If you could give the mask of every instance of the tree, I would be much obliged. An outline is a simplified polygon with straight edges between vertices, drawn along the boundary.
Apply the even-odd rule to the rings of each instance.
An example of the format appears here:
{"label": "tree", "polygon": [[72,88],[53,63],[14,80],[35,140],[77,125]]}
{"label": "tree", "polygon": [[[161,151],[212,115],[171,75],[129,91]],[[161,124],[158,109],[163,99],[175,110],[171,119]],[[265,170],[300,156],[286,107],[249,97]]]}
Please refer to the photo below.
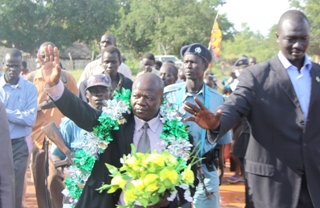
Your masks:
{"label": "tree", "polygon": [[271,58],[276,54],[279,49],[276,39],[275,33],[277,29],[277,25],[275,25],[271,28],[269,33],[267,37],[265,37],[258,32],[254,32],[250,30],[249,26],[243,22],[241,31],[236,34],[234,39],[222,42],[222,50],[223,48],[222,58],[232,60],[236,59],[243,55],[245,55],[249,57],[252,56],[256,57],[259,62],[267,60]]}
{"label": "tree", "polygon": [[319,59],[320,54],[320,5],[318,0],[290,0],[292,6],[303,11],[306,15],[308,18],[310,23],[311,37],[310,45],[308,51],[309,54],[316,55]]}
{"label": "tree", "polygon": [[[200,1],[196,0],[177,0],[173,1],[169,0],[146,0],[142,1],[138,0],[127,1],[126,7],[130,3],[130,9],[126,8],[123,12],[122,18],[119,22],[119,27],[115,29],[118,39],[121,39],[120,44],[123,48],[128,49],[137,55],[150,50],[156,51],[160,54],[178,54],[181,46],[194,42],[198,42],[208,45],[213,22],[217,12],[215,9],[218,5],[222,5],[224,1],[208,0],[204,0]],[[223,15],[219,17],[219,21],[221,28],[224,32],[226,38],[232,36],[234,32],[233,25]]]}
{"label": "tree", "polygon": [[50,41],[54,43],[59,47],[64,47],[69,45],[78,40],[87,42],[99,39],[104,32],[110,29],[117,19],[117,14],[119,6],[117,0],[108,0],[108,2],[97,0],[13,0],[0,0],[1,9],[0,12],[0,45],[7,47],[15,47],[27,52],[34,54],[39,45],[46,41]]}

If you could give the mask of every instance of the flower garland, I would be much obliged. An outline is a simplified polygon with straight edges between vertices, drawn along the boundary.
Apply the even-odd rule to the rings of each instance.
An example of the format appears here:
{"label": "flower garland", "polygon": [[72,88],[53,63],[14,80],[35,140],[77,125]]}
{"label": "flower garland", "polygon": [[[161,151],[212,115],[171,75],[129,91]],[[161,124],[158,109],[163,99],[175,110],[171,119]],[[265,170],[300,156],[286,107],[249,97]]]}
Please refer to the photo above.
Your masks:
{"label": "flower garland", "polygon": [[130,90],[122,89],[122,92],[115,91],[114,98],[111,100],[107,100],[105,104],[106,107],[102,107],[102,112],[98,119],[100,124],[95,127],[91,133],[86,133],[83,137],[72,144],[73,149],[79,149],[75,152],[73,160],[75,164],[69,167],[69,176],[65,180],[66,189],[62,192],[69,200],[70,204],[74,206],[77,202],[82,192],[84,186],[86,182],[91,174],[95,161],[97,160],[100,153],[104,152],[108,145],[113,139],[110,133],[110,131],[119,129],[119,125],[126,122],[122,115],[124,113],[130,113],[131,106],[130,103]]}
{"label": "flower garland", "polygon": [[[66,188],[62,193],[69,198],[70,205],[75,205],[77,202],[82,192],[84,185],[91,174],[93,166],[99,154],[105,151],[108,145],[113,139],[110,133],[113,130],[118,130],[120,125],[126,122],[122,115],[125,113],[130,113],[131,108],[130,101],[130,90],[122,89],[121,93],[116,91],[113,99],[106,101],[106,107],[103,106],[102,113],[98,119],[99,123],[91,133],[87,133],[84,137],[72,145],[73,148],[80,149],[75,152],[75,158],[73,158],[75,165],[70,166],[69,169],[70,176],[65,179]],[[182,160],[187,168],[187,161],[190,157],[192,145],[188,140],[188,135],[187,126],[180,120],[182,119],[172,105],[164,101],[160,108],[161,121],[163,122],[163,129],[160,137],[164,142],[166,147],[165,151],[176,157],[178,160]],[[190,192],[186,190],[185,198],[191,200]],[[173,199],[177,193],[173,193],[169,199]],[[185,185],[184,189],[189,189]]]}

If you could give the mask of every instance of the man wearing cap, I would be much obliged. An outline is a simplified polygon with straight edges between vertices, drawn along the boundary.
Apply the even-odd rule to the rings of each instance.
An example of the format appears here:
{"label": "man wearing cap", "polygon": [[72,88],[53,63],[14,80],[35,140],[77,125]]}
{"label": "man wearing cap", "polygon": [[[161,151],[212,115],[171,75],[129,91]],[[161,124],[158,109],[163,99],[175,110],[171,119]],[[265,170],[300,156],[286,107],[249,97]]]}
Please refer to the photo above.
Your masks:
{"label": "man wearing cap", "polygon": [[[101,54],[97,57],[97,59],[87,64],[77,83],[78,88],[80,88],[80,84],[92,75],[96,74],[100,74],[104,72],[104,68],[101,64],[102,60],[102,52],[106,47],[111,46],[117,47],[116,40],[115,36],[111,34],[104,34],[101,38],[99,45],[99,49]],[[122,61],[121,60],[121,56],[120,59],[118,72],[122,74],[129,79],[132,79],[132,73],[128,66]]]}
{"label": "man wearing cap", "polygon": [[[164,88],[164,96],[168,102],[173,104],[179,109],[183,117],[189,117],[190,114],[182,110],[185,101],[195,103],[193,99],[195,96],[202,101],[209,109],[216,110],[218,106],[224,102],[223,96],[215,90],[205,85],[203,78],[208,65],[212,61],[212,56],[209,50],[199,43],[193,43],[195,44],[188,45],[181,48],[180,52],[184,59],[184,65],[186,80],[186,82],[174,84]],[[202,169],[205,175],[204,181],[199,178],[200,181],[194,197],[194,208],[206,208],[219,207],[219,177],[215,165],[213,165],[213,159],[202,160]],[[189,126],[190,133],[194,138],[194,143],[199,152],[199,157],[212,158],[216,144],[208,140],[206,130],[201,128],[193,122],[186,122]],[[231,136],[228,131],[218,143],[219,144],[226,144],[231,142]],[[206,190],[204,190],[204,185]]]}
{"label": "man wearing cap", "polygon": [[236,77],[238,77],[240,74],[243,68],[249,67],[248,66],[248,58],[244,55],[242,56],[238,59],[236,61],[233,66],[234,67],[232,67]]}
{"label": "man wearing cap", "polygon": [[[101,110],[104,105],[103,101],[110,99],[112,90],[111,81],[110,77],[106,75],[102,74],[96,74],[98,75],[93,75],[87,80],[88,84],[86,90],[86,92],[89,102],[88,104],[94,109]],[[65,117],[59,127],[61,133],[66,143],[66,146],[73,151],[71,144],[73,142],[78,138],[79,138],[79,134],[81,129],[71,120],[69,118]],[[66,157],[54,144],[51,149],[52,154],[58,157],[62,160]]]}
{"label": "man wearing cap", "polygon": [[[102,74],[96,74],[98,75],[93,75],[87,80],[88,84],[87,83],[86,93],[89,101],[88,105],[89,104],[92,108],[101,110],[104,105],[102,101],[110,99],[112,90],[111,81],[110,77],[106,75]],[[78,139],[84,136],[86,131],[77,126],[73,121],[66,117],[61,120],[62,121],[59,127],[59,131],[60,131],[67,147],[73,152],[72,144]],[[63,196],[62,191],[64,190],[65,186],[63,182],[64,178],[63,171],[59,168],[54,167],[53,163],[50,163],[50,171],[55,173],[52,177],[54,178],[56,183],[54,187],[50,190],[56,193],[60,193],[60,203],[62,207]],[[51,150],[53,161],[65,160],[65,156],[60,149],[59,150],[55,144],[53,144]]]}

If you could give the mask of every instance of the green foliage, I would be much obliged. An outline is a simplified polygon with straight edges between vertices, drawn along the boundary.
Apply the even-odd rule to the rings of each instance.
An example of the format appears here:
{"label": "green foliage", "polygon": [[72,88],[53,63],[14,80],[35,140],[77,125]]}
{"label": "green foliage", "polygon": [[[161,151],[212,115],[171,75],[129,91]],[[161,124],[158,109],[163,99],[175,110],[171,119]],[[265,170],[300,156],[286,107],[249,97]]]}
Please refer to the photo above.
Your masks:
{"label": "green foliage", "polygon": [[304,12],[308,18],[309,22],[310,22],[311,40],[310,45],[308,51],[309,54],[318,55],[319,57],[320,53],[320,7],[319,0],[289,0],[289,3],[290,1],[292,7],[296,8]]}
{"label": "green foliage", "polygon": [[245,55],[249,57],[253,56],[257,58],[258,62],[261,62],[271,58],[276,54],[279,49],[276,39],[275,33],[278,27],[275,24],[270,30],[269,34],[266,38],[258,32],[254,32],[250,30],[249,26],[245,23],[244,23],[240,32],[236,34],[233,40],[222,41],[222,59],[233,60],[238,59],[241,55]]}
{"label": "green foliage", "polygon": [[[270,32],[266,38],[257,33],[252,32],[248,26],[249,25],[244,24],[242,29],[239,33],[235,35],[234,40],[222,41],[222,53],[223,59],[235,59],[239,58],[243,54],[250,56],[255,56],[259,62],[269,59],[275,55],[279,49],[276,39],[275,34],[277,30],[277,25],[274,25],[270,30]],[[310,45],[308,51],[309,54],[316,55],[320,55],[320,5],[318,0],[289,0],[291,7],[301,10],[306,14],[308,18],[310,23],[311,37]]]}
{"label": "green foliage", "polygon": [[103,33],[111,27],[117,18],[118,5],[116,0],[108,0],[108,2],[97,0],[49,0],[45,1],[39,0],[0,0],[1,9],[0,12],[0,45],[7,47],[15,47],[27,52],[34,54],[39,45],[46,41],[50,41],[56,44],[59,48],[63,48],[78,40],[86,42],[100,38]]}
{"label": "green foliage", "polygon": [[[179,50],[184,45],[197,42],[207,45],[209,41],[212,26],[217,13],[216,8],[224,4],[225,0],[123,0],[109,0],[103,1],[95,0],[0,0],[0,46],[9,47],[15,47],[34,55],[40,44],[46,41],[54,42],[62,50],[76,41],[87,42],[98,54],[98,43],[102,34],[109,32],[113,33],[117,38],[118,47],[127,58],[127,64],[135,75],[139,70],[139,59],[146,52],[150,51],[156,55],[161,54],[171,54],[179,56]],[[251,31],[247,24],[243,24],[242,30],[236,33],[232,23],[228,21],[226,13],[218,16],[219,26],[223,33],[222,48],[222,59],[235,60],[245,53],[248,57],[255,56],[259,62],[269,59],[275,55],[279,49],[275,34],[277,28],[276,24],[270,29],[270,33],[265,37],[259,33]],[[320,5],[318,0],[289,0],[291,7],[302,10],[308,17],[311,25],[311,40],[308,53],[314,55],[320,55]]]}
{"label": "green foliage", "polygon": [[308,0],[308,1],[304,9],[304,11],[308,18],[310,23],[311,36],[311,40],[309,48],[309,50],[308,50],[310,54],[320,55],[320,5],[318,0]]}
{"label": "green foliage", "polygon": [[140,61],[138,60],[133,59],[126,61],[126,64],[130,69],[132,73],[132,75],[136,76],[140,70]]}
{"label": "green foliage", "polygon": [[[207,0],[200,1],[194,0],[177,0],[173,1],[169,0],[145,0],[143,1],[137,0],[126,1],[126,5],[130,4],[130,9],[126,8],[121,10],[122,16],[119,22],[119,27],[115,29],[116,37],[121,39],[120,46],[131,53],[133,53],[136,58],[140,57],[144,53],[151,50],[156,54],[173,54],[178,55],[181,46],[194,42],[199,42],[205,45],[208,44],[213,23],[217,12],[215,9],[218,5],[222,5],[225,1]],[[219,19],[220,26],[224,31],[226,39],[234,34],[233,24],[228,21],[225,16],[220,16]]]}

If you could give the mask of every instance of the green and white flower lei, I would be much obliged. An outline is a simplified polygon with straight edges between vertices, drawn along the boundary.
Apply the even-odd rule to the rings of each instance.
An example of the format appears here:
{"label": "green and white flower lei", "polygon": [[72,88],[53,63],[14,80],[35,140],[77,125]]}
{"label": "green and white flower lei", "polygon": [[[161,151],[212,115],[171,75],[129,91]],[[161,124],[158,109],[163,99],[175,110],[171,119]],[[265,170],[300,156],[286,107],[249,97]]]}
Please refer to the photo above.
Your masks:
{"label": "green and white flower lei", "polygon": [[[130,113],[131,108],[130,99],[130,90],[122,89],[122,93],[115,92],[114,99],[106,101],[106,107],[103,106],[102,113],[98,119],[99,123],[93,130],[93,132],[87,133],[84,137],[73,144],[72,147],[78,149],[75,153],[73,160],[75,164],[69,167],[69,175],[65,180],[66,188],[63,192],[64,195],[69,198],[70,204],[74,206],[77,202],[82,192],[84,186],[92,171],[95,162],[98,158],[100,153],[104,152],[108,146],[109,143],[113,141],[111,134],[111,131],[115,130],[119,130],[119,126],[127,121],[123,118],[123,113]],[[165,101],[164,101],[160,108],[161,120],[163,124],[163,129],[160,137],[165,143],[166,148],[162,151],[167,151],[179,159],[184,160],[187,164],[187,161],[190,157],[192,145],[188,140],[188,134],[187,127],[181,120],[181,118],[174,107]],[[182,187],[188,191],[185,192],[185,199],[192,201],[188,187]],[[169,198],[174,198],[177,193],[173,193]]]}

